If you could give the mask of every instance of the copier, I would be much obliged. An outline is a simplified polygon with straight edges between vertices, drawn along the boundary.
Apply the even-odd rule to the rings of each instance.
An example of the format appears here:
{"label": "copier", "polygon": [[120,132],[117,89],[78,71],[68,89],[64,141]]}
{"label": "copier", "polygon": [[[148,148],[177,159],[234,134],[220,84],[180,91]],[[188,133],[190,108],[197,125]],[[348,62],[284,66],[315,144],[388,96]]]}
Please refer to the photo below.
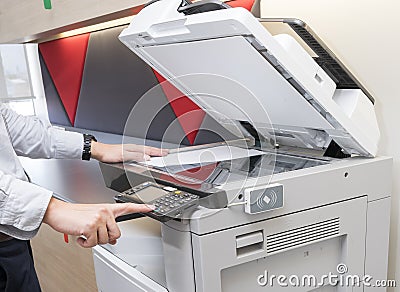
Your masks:
{"label": "copier", "polygon": [[[258,19],[245,9],[229,7],[223,3],[212,0],[192,3],[179,0],[159,0],[148,3],[119,37],[124,44],[194,102],[219,126],[218,136],[224,141],[180,149],[160,159],[166,163],[100,164],[106,185],[121,193],[115,199],[122,201],[137,200],[155,205],[157,209],[146,216],[121,223],[123,235],[117,246],[95,247],[94,256],[99,291],[165,291],[182,292],[253,291],[280,291],[286,289],[297,291],[386,291],[373,285],[374,280],[385,280],[387,275],[392,158],[377,156],[379,133],[372,96],[305,23],[295,19]],[[204,159],[189,164],[183,156],[198,155],[199,150],[213,154],[216,161]],[[340,283],[329,281],[327,275],[348,277]],[[302,283],[302,279],[312,277],[323,281]],[[227,149],[231,158],[216,153]],[[365,274],[374,279],[369,284],[364,280]],[[284,27],[279,34],[275,31],[278,26]]]}

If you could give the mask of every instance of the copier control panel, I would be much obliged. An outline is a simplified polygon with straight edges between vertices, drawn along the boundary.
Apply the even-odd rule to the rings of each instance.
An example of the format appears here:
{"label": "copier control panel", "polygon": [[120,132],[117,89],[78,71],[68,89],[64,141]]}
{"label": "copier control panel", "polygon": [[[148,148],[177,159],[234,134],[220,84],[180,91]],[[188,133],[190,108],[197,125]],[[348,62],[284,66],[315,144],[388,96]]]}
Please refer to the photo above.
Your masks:
{"label": "copier control panel", "polygon": [[118,202],[124,203],[128,202],[152,205],[156,208],[152,211],[143,215],[145,215],[164,222],[178,217],[185,212],[198,206],[199,204],[199,196],[178,189],[174,187],[160,185],[152,182],[144,182],[144,183],[129,189],[117,195],[114,199]]}

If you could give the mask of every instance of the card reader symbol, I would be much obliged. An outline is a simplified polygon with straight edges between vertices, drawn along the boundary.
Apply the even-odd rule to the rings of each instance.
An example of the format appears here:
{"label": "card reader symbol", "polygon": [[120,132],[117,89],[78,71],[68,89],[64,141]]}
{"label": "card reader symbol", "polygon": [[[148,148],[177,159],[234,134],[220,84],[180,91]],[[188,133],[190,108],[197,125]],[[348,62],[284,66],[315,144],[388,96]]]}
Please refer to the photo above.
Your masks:
{"label": "card reader symbol", "polygon": [[269,204],[271,200],[266,194],[263,199],[263,201],[267,204]]}
{"label": "card reader symbol", "polygon": [[275,191],[273,190],[269,191],[271,192],[264,193],[260,195],[257,199],[257,206],[261,209],[263,209],[267,207],[270,208],[274,207],[277,201],[277,195]]}

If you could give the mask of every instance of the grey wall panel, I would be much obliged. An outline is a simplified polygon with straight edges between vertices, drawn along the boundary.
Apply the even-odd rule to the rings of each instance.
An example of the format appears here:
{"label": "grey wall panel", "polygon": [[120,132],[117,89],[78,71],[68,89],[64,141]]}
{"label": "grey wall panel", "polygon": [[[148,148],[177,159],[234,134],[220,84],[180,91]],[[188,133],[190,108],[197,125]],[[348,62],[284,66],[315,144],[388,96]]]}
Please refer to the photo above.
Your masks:
{"label": "grey wall panel", "polygon": [[66,126],[72,126],[70,121],[56,89],[51,77],[49,73],[46,65],[40,53],[40,63],[44,88],[49,117],[50,122],[54,124]]}
{"label": "grey wall panel", "polygon": [[[131,109],[146,92],[158,84],[157,80],[151,68],[127,48],[117,38],[123,27],[118,27],[91,33],[89,41],[75,123],[75,127],[83,128],[112,133],[122,134]],[[161,140],[167,128],[176,118],[163,93],[160,89],[157,94],[152,94],[152,101],[147,103],[150,108],[141,110],[149,114],[155,111],[159,113],[152,120],[150,128],[146,131],[148,125],[137,119],[133,129],[129,129],[132,134],[142,138],[144,134],[150,139]],[[179,142],[184,135],[182,128],[177,125],[170,132],[169,142]],[[183,143],[188,143],[186,138]]]}
{"label": "grey wall panel", "polygon": [[234,140],[239,138],[231,133],[210,116],[206,114],[201,125],[197,135],[194,143],[195,145],[202,144],[217,142]]}
{"label": "grey wall panel", "polygon": [[179,144],[189,145],[190,144],[186,137],[185,133],[182,128],[160,86],[157,86],[143,96],[134,106],[130,115],[126,121],[125,134],[129,136],[144,138]]}

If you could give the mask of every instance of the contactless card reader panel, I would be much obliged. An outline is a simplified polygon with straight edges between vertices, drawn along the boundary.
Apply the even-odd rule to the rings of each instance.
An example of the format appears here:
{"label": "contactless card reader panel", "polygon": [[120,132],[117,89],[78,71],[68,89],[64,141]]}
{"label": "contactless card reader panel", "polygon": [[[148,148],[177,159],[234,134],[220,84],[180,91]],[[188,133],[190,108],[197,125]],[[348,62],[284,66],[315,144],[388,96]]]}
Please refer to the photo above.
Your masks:
{"label": "contactless card reader panel", "polygon": [[162,185],[150,182],[144,182],[144,183],[129,189],[117,195],[114,199],[118,202],[125,203],[130,202],[142,204],[146,204],[155,206],[155,210],[144,214],[145,215],[164,222],[178,217],[189,210],[193,209],[199,205],[199,196],[179,190],[176,188]]}
{"label": "contactless card reader panel", "polygon": [[245,190],[245,202],[246,200],[245,208],[245,212],[249,214],[255,214],[273,210],[283,207],[284,201],[284,190],[283,185],[279,184],[269,184],[271,185],[266,185],[249,188]]}

